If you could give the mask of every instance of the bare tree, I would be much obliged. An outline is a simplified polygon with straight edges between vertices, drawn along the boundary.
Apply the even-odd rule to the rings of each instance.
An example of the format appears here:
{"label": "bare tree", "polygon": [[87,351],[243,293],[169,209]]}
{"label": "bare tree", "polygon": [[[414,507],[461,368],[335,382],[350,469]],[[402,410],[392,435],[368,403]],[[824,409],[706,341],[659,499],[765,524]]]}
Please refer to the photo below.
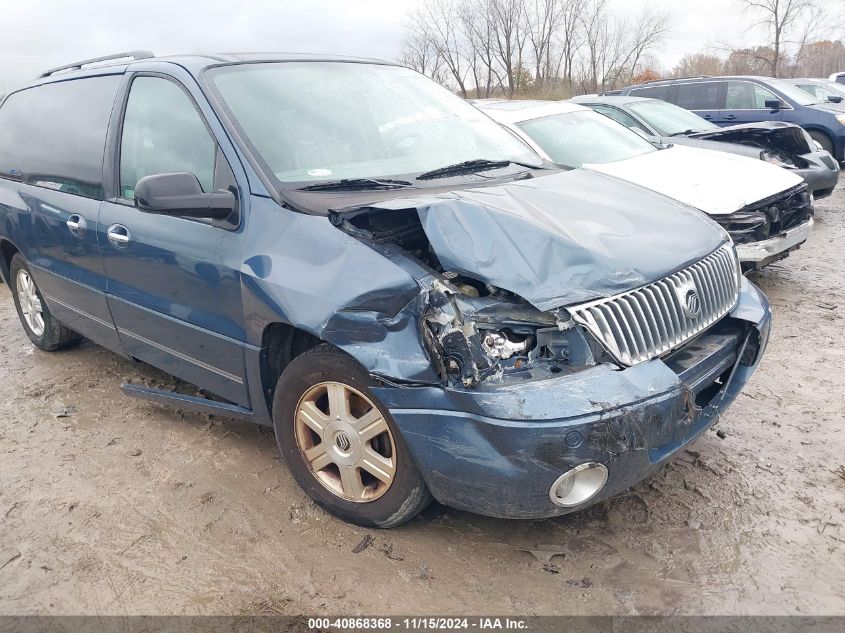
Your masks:
{"label": "bare tree", "polygon": [[579,82],[582,89],[589,92],[611,89],[630,80],[640,68],[643,58],[653,50],[668,31],[669,26],[667,14],[646,7],[634,20],[610,14],[607,0],[587,0],[580,14],[586,50]]}
{"label": "bare tree", "polygon": [[726,74],[733,75],[763,75],[770,71],[771,64],[771,60],[774,56],[774,50],[766,46],[755,46],[757,47],[739,49],[731,51],[726,60],[724,66]]}
{"label": "bare tree", "polygon": [[607,0],[587,0],[579,14],[580,28],[583,34],[586,48],[586,57],[582,61],[583,68],[580,80],[581,88],[588,92],[598,91],[599,85],[599,77],[602,53],[606,44],[605,33],[608,18],[606,14]]}
{"label": "bare tree", "polygon": [[654,49],[669,31],[669,19],[667,14],[646,6],[635,19],[631,32],[626,43],[626,48],[630,51],[621,64],[628,69],[631,78],[640,68],[640,64],[644,56]]}
{"label": "bare tree", "polygon": [[[789,40],[790,34],[803,24],[811,24],[814,20],[813,16],[823,12],[823,8],[818,0],[739,0],[737,1],[756,17],[758,25],[763,26],[768,32],[769,46],[773,52],[769,61],[769,69],[771,76],[777,77],[780,69],[781,60],[784,54],[784,46]],[[805,41],[811,37],[807,32],[804,37]]]}
{"label": "bare tree", "polygon": [[494,53],[497,61],[502,68],[507,84],[507,92],[509,97],[513,97],[516,89],[517,71],[522,68],[523,54],[527,33],[525,14],[525,8],[523,0],[491,0],[490,6],[493,23],[493,29]]}
{"label": "bare tree", "polygon": [[577,55],[581,49],[583,41],[580,16],[585,4],[585,0],[562,0],[562,12],[560,24],[557,34],[558,39],[556,43],[560,51],[557,74],[565,81],[569,88],[573,85],[573,75]]}
{"label": "bare tree", "polygon": [[553,60],[554,33],[558,30],[563,16],[563,2],[559,0],[527,0],[525,12],[527,37],[532,57],[535,85],[539,88],[552,79],[552,74],[556,69],[556,64]]}
{"label": "bare tree", "polygon": [[709,75],[719,75],[724,73],[725,60],[718,55],[711,53],[699,52],[685,55],[678,63],[672,71],[673,77],[683,77]]}
{"label": "bare tree", "polygon": [[647,8],[635,16],[617,15],[611,9],[611,0],[422,0],[410,16],[400,61],[441,82],[451,84],[462,96],[488,97],[498,93],[511,97],[533,94],[545,96],[571,94],[577,81],[582,90],[592,91],[612,88],[630,81],[635,74],[653,76],[656,64],[651,56],[669,27],[666,13]]}
{"label": "bare tree", "polygon": [[466,75],[467,77],[466,43],[459,29],[460,21],[456,4],[453,0],[424,0],[411,15],[411,21],[412,27],[418,36],[428,42],[436,51],[439,58],[457,85],[458,89],[463,96],[467,96]]}
{"label": "bare tree", "polygon": [[845,46],[842,41],[822,40],[806,44],[802,49],[800,59],[796,59],[793,76],[818,77],[825,77],[833,73],[845,69]]}
{"label": "bare tree", "polygon": [[503,82],[495,57],[493,35],[495,27],[492,13],[491,0],[465,0],[460,10],[462,29],[471,51],[471,61],[476,88],[476,96],[485,98],[490,97],[494,87],[501,87]]}
{"label": "bare tree", "polygon": [[796,41],[794,42],[796,49],[792,66],[792,77],[795,77],[797,72],[801,65],[803,58],[807,51],[807,46],[813,41],[818,39],[820,34],[825,31],[829,17],[829,13],[826,6],[814,3],[807,7],[804,19]]}
{"label": "bare tree", "polygon": [[434,44],[427,38],[412,29],[404,39],[401,46],[400,56],[398,60],[400,64],[413,69],[444,85],[448,80],[448,72],[444,72],[443,62]]}

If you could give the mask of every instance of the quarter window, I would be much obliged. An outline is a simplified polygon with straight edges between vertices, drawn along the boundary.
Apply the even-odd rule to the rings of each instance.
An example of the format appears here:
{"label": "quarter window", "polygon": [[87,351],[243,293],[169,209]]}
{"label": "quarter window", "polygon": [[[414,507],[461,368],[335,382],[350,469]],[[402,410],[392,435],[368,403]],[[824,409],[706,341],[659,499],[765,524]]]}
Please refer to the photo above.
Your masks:
{"label": "quarter window", "polygon": [[737,110],[766,109],[765,101],[779,99],[773,93],[761,86],[750,82],[740,81],[732,81],[728,82],[726,100],[726,109]]}
{"label": "quarter window", "polygon": [[104,149],[108,125],[121,77],[113,75],[84,78],[40,85],[11,94],[0,109],[0,177],[13,179],[29,184],[94,199],[103,199],[102,173]]}
{"label": "quarter window", "polygon": [[795,86],[819,99],[825,98],[829,94],[833,94],[832,92],[826,91],[823,94],[823,89],[815,85],[809,84],[800,84]]}
{"label": "quarter window", "polygon": [[705,82],[675,84],[671,101],[676,105],[689,110],[717,110],[723,107],[724,99],[722,90],[723,82],[709,81]]}
{"label": "quarter window", "polygon": [[632,96],[652,98],[668,101],[669,97],[670,85],[666,83],[665,85],[644,87],[640,88],[633,88],[628,92]]}
{"label": "quarter window", "polygon": [[123,125],[120,156],[120,195],[125,198],[133,198],[136,184],[142,178],[149,175],[177,172],[189,172],[196,176],[205,192],[213,191],[215,166],[216,144],[190,98],[177,84],[169,80],[156,77],[138,77],[132,82]]}

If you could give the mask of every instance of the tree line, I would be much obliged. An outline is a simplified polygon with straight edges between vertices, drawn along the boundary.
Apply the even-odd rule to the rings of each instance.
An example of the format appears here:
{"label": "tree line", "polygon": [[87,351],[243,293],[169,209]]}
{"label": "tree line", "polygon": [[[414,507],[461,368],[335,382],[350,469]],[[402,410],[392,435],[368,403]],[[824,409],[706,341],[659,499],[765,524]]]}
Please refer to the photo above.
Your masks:
{"label": "tree line", "polygon": [[751,46],[711,45],[708,50],[687,54],[673,69],[662,69],[654,56],[671,27],[668,13],[647,6],[632,14],[615,11],[608,0],[422,0],[409,15],[399,61],[470,98],[507,97],[563,98],[577,94],[614,90],[635,83],[665,77],[732,74],[754,74],[780,77],[825,76],[845,68],[845,47],[840,39],[819,37],[823,34],[841,31],[839,19],[824,0],[735,0],[750,34],[763,39]]}

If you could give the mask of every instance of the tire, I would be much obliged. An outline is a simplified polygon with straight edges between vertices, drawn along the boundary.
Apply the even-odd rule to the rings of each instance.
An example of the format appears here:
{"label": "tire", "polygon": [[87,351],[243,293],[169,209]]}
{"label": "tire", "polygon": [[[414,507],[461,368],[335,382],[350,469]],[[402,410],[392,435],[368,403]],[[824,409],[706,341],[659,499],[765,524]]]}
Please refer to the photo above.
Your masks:
{"label": "tire", "polygon": [[[431,496],[390,413],[370,391],[370,375],[349,355],[326,344],[322,344],[298,356],[287,366],[277,384],[273,406],[274,428],[280,451],[289,470],[302,489],[322,508],[348,522],[364,526],[386,528],[397,526],[413,518],[431,502]],[[333,415],[338,411],[350,411],[349,415]],[[298,415],[298,411],[307,409],[311,413]],[[380,478],[371,474],[381,471]]]}
{"label": "tire", "polygon": [[[53,352],[71,347],[79,343],[81,338],[77,333],[62,325],[51,313],[38,288],[23,256],[15,253],[11,261],[10,267],[9,282],[20,321],[28,337],[36,347],[44,351]],[[25,280],[30,284],[37,301],[30,301],[25,297],[29,294],[24,286]],[[29,321],[24,310],[32,309],[39,310],[40,320],[30,317]],[[24,301],[29,305],[23,306]]]}
{"label": "tire", "polygon": [[821,145],[821,147],[835,157],[833,142],[827,134],[823,132],[815,130],[810,130],[808,132],[812,139]]}

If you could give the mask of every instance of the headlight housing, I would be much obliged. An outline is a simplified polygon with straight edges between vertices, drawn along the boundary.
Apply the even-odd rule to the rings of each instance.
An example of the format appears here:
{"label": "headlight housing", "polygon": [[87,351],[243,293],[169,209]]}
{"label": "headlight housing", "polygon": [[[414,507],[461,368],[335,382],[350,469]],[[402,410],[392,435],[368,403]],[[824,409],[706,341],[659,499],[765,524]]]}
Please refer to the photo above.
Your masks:
{"label": "headlight housing", "polygon": [[727,231],[735,244],[741,244],[758,241],[768,237],[770,221],[764,210],[757,210],[753,211],[740,211],[724,216],[714,216],[715,221]]}

